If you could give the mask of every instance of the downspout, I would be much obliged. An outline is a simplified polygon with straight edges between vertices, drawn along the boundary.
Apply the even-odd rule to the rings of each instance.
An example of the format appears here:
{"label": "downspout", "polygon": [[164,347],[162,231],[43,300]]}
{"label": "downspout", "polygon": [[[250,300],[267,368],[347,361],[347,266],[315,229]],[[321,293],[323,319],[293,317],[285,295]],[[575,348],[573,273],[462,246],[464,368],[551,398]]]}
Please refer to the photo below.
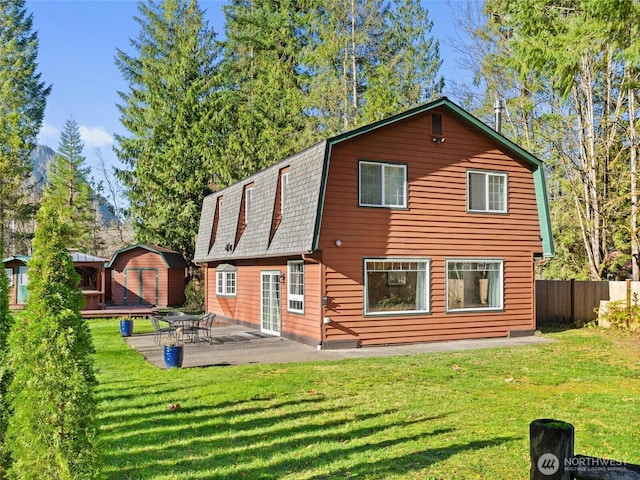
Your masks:
{"label": "downspout", "polygon": [[[308,261],[319,265],[320,285],[321,313],[319,321],[320,321],[320,338],[316,349],[320,350],[324,348],[326,337],[326,331],[327,325],[324,320],[327,316],[327,305],[326,284],[325,280],[326,276],[326,267],[322,259],[314,258],[312,253],[310,254],[303,254],[302,257],[303,261],[307,262]],[[318,253],[317,249],[315,253]]]}

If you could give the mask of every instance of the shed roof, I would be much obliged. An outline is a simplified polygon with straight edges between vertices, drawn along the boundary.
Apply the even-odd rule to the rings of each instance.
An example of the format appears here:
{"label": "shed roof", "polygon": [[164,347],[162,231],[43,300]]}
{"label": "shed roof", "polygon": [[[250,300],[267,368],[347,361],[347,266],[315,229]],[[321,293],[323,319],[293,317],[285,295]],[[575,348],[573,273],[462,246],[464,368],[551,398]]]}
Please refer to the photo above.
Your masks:
{"label": "shed roof", "polygon": [[187,263],[183,256],[178,252],[162,247],[154,245],[142,244],[136,244],[118,250],[116,251],[107,265],[107,268],[111,268],[119,255],[132,250],[139,249],[145,250],[157,254],[163,261],[167,268],[177,268],[182,269],[187,267]]}
{"label": "shed roof", "polygon": [[25,255],[13,255],[15,256],[8,257],[3,259],[3,263],[7,263],[13,261],[20,261],[24,263],[26,263],[29,261],[30,257]]}
{"label": "shed roof", "polygon": [[70,250],[72,262],[77,263],[104,263],[108,261],[108,259],[103,257],[88,254],[74,250]]}
{"label": "shed roof", "polygon": [[[97,256],[92,255],[80,252],[76,250],[70,250],[70,256],[73,263],[104,263],[108,261],[108,259],[103,257]],[[17,255],[3,259],[3,263],[5,263],[16,260],[26,263],[30,260],[30,256],[22,255]]]}
{"label": "shed roof", "polygon": [[[221,261],[232,261],[236,259],[296,255],[313,252],[318,246],[325,191],[332,146],[347,140],[437,108],[445,109],[482,134],[488,136],[512,155],[530,165],[533,175],[543,247],[543,255],[550,257],[554,254],[546,188],[542,161],[537,158],[454,103],[444,97],[437,100],[320,142],[313,146],[218,192],[204,197],[194,259],[195,262]],[[269,220],[273,217],[280,169],[289,166],[290,178],[284,216],[273,238],[269,241],[271,224]],[[252,216],[265,220],[258,222],[249,222],[237,245],[235,244],[244,187],[253,183]],[[217,205],[220,205],[215,243],[211,244]],[[220,197],[225,200],[219,204]]]}

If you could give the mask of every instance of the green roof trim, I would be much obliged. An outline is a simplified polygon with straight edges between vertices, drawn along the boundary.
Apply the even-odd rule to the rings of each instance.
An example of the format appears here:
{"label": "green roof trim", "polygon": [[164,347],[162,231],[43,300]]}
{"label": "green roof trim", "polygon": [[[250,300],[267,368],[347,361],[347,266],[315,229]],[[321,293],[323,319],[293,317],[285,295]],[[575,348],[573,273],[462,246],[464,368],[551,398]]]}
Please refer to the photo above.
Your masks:
{"label": "green roof trim", "polygon": [[30,256],[22,255],[17,255],[6,258],[3,259],[3,263],[8,263],[8,262],[16,260],[21,261],[24,263],[26,263],[30,260]]}
{"label": "green roof trim", "polygon": [[456,104],[452,102],[446,97],[442,98],[381,120],[341,134],[327,140],[323,169],[323,175],[320,192],[320,200],[316,219],[313,243],[313,250],[317,249],[319,244],[320,228],[328,175],[330,158],[333,145],[360,135],[365,134],[386,126],[440,107],[444,107],[470,125],[496,142],[502,147],[531,165],[532,167],[538,214],[542,240],[544,257],[554,257],[554,251],[546,187],[544,175],[543,162]]}

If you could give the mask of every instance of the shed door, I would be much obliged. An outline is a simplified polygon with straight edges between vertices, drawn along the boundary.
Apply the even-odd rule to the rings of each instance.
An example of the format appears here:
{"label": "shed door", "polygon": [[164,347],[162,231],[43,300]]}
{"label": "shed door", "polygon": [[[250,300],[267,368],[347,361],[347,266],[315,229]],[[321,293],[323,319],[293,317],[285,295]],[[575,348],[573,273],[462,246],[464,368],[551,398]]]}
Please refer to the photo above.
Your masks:
{"label": "shed door", "polygon": [[28,295],[27,289],[28,279],[27,270],[28,272],[28,266],[18,266],[17,293],[17,303],[22,304],[26,303]]}
{"label": "shed door", "polygon": [[267,333],[276,335],[280,335],[281,328],[280,289],[280,272],[261,272],[261,331]]}
{"label": "shed door", "polygon": [[123,294],[124,305],[144,305],[148,304],[153,305],[158,305],[158,268],[124,268],[124,296]]}

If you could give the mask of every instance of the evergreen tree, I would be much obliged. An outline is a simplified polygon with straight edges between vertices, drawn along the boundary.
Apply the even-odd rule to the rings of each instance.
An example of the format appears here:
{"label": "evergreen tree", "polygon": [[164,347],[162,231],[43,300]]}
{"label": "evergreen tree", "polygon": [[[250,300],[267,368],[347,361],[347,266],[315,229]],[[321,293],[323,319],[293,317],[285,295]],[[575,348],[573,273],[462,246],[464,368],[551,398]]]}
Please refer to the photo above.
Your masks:
{"label": "evergreen tree", "polygon": [[388,6],[381,0],[319,0],[309,20],[312,33],[310,40],[305,46],[305,68],[312,72],[310,87],[310,106],[313,110],[318,124],[318,130],[328,136],[346,131],[363,123],[364,92],[373,80],[372,75],[382,62],[386,29],[385,19],[389,16]]}
{"label": "evergreen tree", "polygon": [[413,106],[439,95],[443,80],[436,78],[441,64],[437,42],[428,36],[431,26],[426,11],[416,1],[395,0],[390,8],[384,0],[284,0],[234,0],[225,8],[227,40],[224,44],[224,97],[222,116],[225,120],[219,157],[228,170],[228,182],[238,180],[322,139]]}
{"label": "evergreen tree", "polygon": [[5,441],[12,459],[8,478],[23,479],[45,478],[55,480],[85,479],[90,480],[96,478],[96,403],[94,397],[96,382],[92,355],[94,351],[90,331],[80,312],[84,301],[80,286],[80,279],[74,268],[67,247],[72,230],[67,213],[57,209],[57,202],[47,190],[44,195],[42,206],[37,216],[38,225],[33,244],[33,254],[29,262],[29,296],[26,309],[20,323],[13,328],[10,337],[10,367],[15,374],[9,390],[12,412]]}
{"label": "evergreen tree", "polygon": [[[9,334],[13,324],[13,317],[10,312],[8,292],[9,286],[7,275],[3,271],[0,275],[0,478],[5,478],[6,469],[9,464],[9,458],[8,453],[5,447],[5,437],[8,421],[10,417],[10,408],[7,396],[8,388],[12,379],[11,370],[8,366],[9,357],[8,342]],[[2,237],[0,237],[0,252],[2,251],[3,243]]]}
{"label": "evergreen tree", "polygon": [[86,251],[97,251],[93,236],[94,208],[92,199],[93,193],[87,179],[90,170],[83,165],[85,159],[82,155],[84,146],[81,140],[78,125],[72,118],[66,120],[60,139],[58,153],[54,159],[48,166],[47,176],[49,201],[61,215],[65,216],[71,229],[69,240],[67,247],[76,247]]}
{"label": "evergreen tree", "polygon": [[260,1],[234,0],[225,8],[226,24],[226,40],[224,44],[224,58],[221,66],[224,89],[221,115],[225,122],[224,134],[218,143],[221,162],[225,167],[225,183],[231,183],[264,168],[309,145],[316,138],[312,135],[305,110],[305,96],[304,87],[307,75],[300,67],[300,49],[306,12],[306,2],[294,0],[266,0]]}
{"label": "evergreen tree", "polygon": [[439,53],[439,42],[429,35],[434,23],[428,19],[428,12],[420,3],[413,0],[394,0],[391,9],[387,11],[385,34],[377,64],[371,66],[372,71],[368,73],[369,82],[363,97],[363,122],[368,123],[373,122],[439,97],[444,86],[444,80],[438,73],[442,63]]}
{"label": "evergreen tree", "polygon": [[116,155],[127,168],[118,171],[117,176],[124,183],[130,202],[130,213],[137,242],[157,244],[179,251],[189,260],[194,256],[194,237],[197,231],[202,198],[221,182],[217,173],[221,169],[214,156],[214,146],[218,141],[216,116],[218,111],[216,85],[218,79],[216,61],[219,49],[215,41],[215,33],[210,29],[196,0],[165,0],[158,3],[151,1],[138,4],[140,15],[136,18],[141,29],[137,38],[131,41],[135,56],[118,49],[116,63],[129,87],[129,92],[119,92],[122,102],[119,106],[121,123],[131,135],[117,135]]}
{"label": "evergreen tree", "polygon": [[[622,253],[630,260],[632,251],[638,251],[636,221],[629,221],[629,197],[637,198],[635,175],[631,177],[637,141],[635,100],[638,82],[638,48],[636,39],[639,27],[640,5],[632,0],[613,2],[594,0],[509,2],[505,0],[491,0],[486,3],[486,11],[491,12],[483,33],[489,38],[498,37],[493,54],[485,56],[484,71],[493,73],[495,78],[516,78],[520,80],[519,104],[521,131],[527,134],[525,146],[532,142],[537,155],[549,159],[553,169],[551,178],[558,190],[557,200],[551,204],[553,218],[573,225],[580,235],[583,261],[577,263],[579,269],[586,264],[591,279],[605,278],[618,268],[610,261]],[[576,250],[570,244],[565,248],[559,248],[557,262],[567,263],[571,258],[562,256]],[[566,207],[573,209],[573,216],[565,216]]]}
{"label": "evergreen tree", "polygon": [[40,74],[36,73],[38,44],[36,32],[32,31],[32,16],[27,14],[24,8],[25,0],[0,0],[0,235],[4,240],[5,250],[10,244],[10,237],[7,229],[8,221],[20,215],[24,210],[24,199],[27,192],[20,188],[30,174],[29,154],[35,146],[36,138],[42,122],[47,97],[51,88],[40,81]]}

